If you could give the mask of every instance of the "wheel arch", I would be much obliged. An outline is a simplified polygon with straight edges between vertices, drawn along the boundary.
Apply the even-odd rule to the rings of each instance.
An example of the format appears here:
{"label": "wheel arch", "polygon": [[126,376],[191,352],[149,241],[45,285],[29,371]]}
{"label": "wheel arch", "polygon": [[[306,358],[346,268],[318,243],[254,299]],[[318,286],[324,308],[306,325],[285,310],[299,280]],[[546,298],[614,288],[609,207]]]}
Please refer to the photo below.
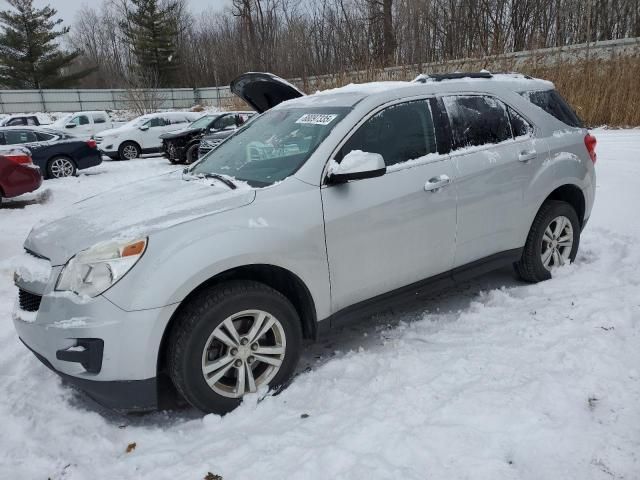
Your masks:
{"label": "wheel arch", "polygon": [[164,330],[158,351],[157,366],[158,375],[165,370],[166,362],[166,349],[171,332],[175,324],[175,320],[188,302],[202,290],[230,280],[250,280],[262,283],[283,294],[293,305],[299,316],[304,338],[315,338],[317,334],[317,320],[315,303],[308,287],[296,274],[282,267],[268,264],[252,264],[232,268],[216,275],[206,280],[196,287],[180,302],[180,306],[174,311]]}
{"label": "wheel arch", "polygon": [[574,184],[564,184],[553,190],[544,200],[538,209],[538,212],[544,203],[550,200],[554,200],[563,201],[569,204],[573,207],[577,214],[580,222],[580,226],[583,227],[585,222],[586,202],[585,196],[581,188]]}
{"label": "wheel arch", "polygon": [[77,163],[74,158],[70,154],[66,153],[58,153],[51,155],[46,161],[46,169],[45,174],[46,172],[46,178],[53,178],[50,174],[50,166],[52,161],[57,158],[65,158],[72,162],[73,166],[77,171],[78,167]]}
{"label": "wheel arch", "polygon": [[120,152],[120,150],[124,144],[129,143],[134,144],[142,154],[142,148],[138,141],[128,139],[121,142],[120,143],[117,150]]}

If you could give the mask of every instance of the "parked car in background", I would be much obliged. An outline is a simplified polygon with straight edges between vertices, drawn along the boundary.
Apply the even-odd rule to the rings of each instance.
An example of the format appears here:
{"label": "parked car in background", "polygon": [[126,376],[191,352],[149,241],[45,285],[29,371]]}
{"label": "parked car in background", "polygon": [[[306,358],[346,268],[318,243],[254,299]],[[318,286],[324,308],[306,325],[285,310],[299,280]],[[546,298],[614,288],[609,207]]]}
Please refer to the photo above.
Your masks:
{"label": "parked car in background", "polygon": [[[451,75],[425,78],[421,81],[362,84],[306,96],[274,75],[252,73],[233,81],[230,89],[264,113],[193,166],[86,199],[63,219],[33,228],[23,246],[40,273],[35,280],[28,269],[14,278],[20,291],[13,321],[20,338],[43,363],[111,408],[143,410],[157,407],[159,387],[172,382],[181,396],[202,411],[224,414],[240,404],[244,395],[286,385],[294,375],[304,342],[346,322],[367,317],[381,308],[419,300],[435,289],[494,269],[514,265],[519,276],[530,283],[546,280],[577,257],[580,235],[591,214],[595,196],[595,141],[559,95],[551,95],[553,83],[517,75]],[[529,100],[533,92],[541,92],[560,107],[548,110]],[[54,328],[62,319],[83,319],[64,329]]]}
{"label": "parked car in background", "polygon": [[78,138],[61,131],[40,127],[5,127],[0,129],[0,145],[23,146],[29,148],[34,163],[41,168],[45,178],[57,178],[75,175],[77,170],[85,169],[98,165],[102,162],[102,156],[97,147],[95,140]]}
{"label": "parked car in background", "polygon": [[114,128],[114,123],[106,111],[84,111],[65,115],[50,125],[51,128],[62,131],[68,131],[68,133],[78,137],[84,137],[89,138],[102,131]]}
{"label": "parked car in background", "polygon": [[4,147],[0,146],[0,203],[5,198],[12,198],[38,189],[42,183],[42,177],[40,169],[33,164],[29,149],[18,147]]}
{"label": "parked car in background", "polygon": [[106,155],[113,159],[131,160],[145,153],[153,153],[161,151],[162,145],[159,135],[179,129],[197,120],[203,114],[194,112],[163,112],[143,115],[119,127],[101,132],[94,137],[100,150]]}
{"label": "parked car in background", "polygon": [[184,129],[161,135],[162,145],[162,149],[166,157],[173,163],[183,163],[190,164],[198,159],[198,152],[200,141],[204,135],[219,131],[226,130],[231,132],[241,126],[253,116],[256,112],[248,111],[232,111],[205,115]]}
{"label": "parked car in background", "polygon": [[[237,131],[237,129],[224,129],[216,131],[212,133],[205,133],[200,142],[198,152],[198,158],[201,158],[212,150],[216,148],[227,138]],[[258,115],[253,115],[241,127],[246,128]]]}
{"label": "parked car in background", "polygon": [[0,126],[33,126],[48,125],[51,123],[49,119],[42,115],[30,114],[25,115],[21,114],[17,114],[15,115],[11,115],[0,120]]}
{"label": "parked car in background", "polygon": [[198,154],[198,158],[201,158],[212,150],[218,146],[227,138],[234,133],[234,130],[223,130],[204,135],[201,140],[199,145]]}

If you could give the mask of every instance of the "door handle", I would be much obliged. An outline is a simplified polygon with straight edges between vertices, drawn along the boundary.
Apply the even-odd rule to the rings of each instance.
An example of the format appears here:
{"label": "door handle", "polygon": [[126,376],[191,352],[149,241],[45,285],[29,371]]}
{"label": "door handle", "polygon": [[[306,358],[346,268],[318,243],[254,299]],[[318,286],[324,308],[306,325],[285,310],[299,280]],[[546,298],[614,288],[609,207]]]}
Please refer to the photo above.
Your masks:
{"label": "door handle", "polygon": [[536,158],[537,154],[535,150],[524,150],[519,153],[518,158],[519,161],[525,163],[530,161]]}
{"label": "door handle", "polygon": [[426,183],[424,187],[425,191],[434,193],[438,191],[443,187],[451,183],[450,177],[444,174],[429,179]]}

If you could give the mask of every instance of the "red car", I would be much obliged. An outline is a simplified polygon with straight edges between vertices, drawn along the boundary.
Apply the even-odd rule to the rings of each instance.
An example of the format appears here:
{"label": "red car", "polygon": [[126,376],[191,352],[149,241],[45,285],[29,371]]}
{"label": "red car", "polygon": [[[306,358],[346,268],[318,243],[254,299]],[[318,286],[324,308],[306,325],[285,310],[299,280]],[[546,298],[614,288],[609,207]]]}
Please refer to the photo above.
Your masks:
{"label": "red car", "polygon": [[9,198],[33,191],[38,189],[42,183],[43,179],[39,168],[33,164],[30,152],[25,148],[0,148],[0,202],[4,198]]}

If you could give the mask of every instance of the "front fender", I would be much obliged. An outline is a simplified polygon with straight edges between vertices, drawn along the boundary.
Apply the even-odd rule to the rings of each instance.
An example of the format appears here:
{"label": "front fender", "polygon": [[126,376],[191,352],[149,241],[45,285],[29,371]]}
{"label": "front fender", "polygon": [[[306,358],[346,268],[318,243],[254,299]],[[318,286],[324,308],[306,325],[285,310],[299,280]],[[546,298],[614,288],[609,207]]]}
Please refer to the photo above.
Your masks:
{"label": "front fender", "polygon": [[278,185],[257,191],[256,200],[250,205],[182,224],[154,234],[149,239],[147,251],[136,266],[119,282],[103,295],[122,309],[129,311],[148,309],[179,303],[198,286],[219,274],[237,267],[256,264],[273,265],[287,270],[298,276],[307,287],[314,301],[318,318],[329,316],[330,300],[329,277],[319,188],[305,184],[291,177]]}

